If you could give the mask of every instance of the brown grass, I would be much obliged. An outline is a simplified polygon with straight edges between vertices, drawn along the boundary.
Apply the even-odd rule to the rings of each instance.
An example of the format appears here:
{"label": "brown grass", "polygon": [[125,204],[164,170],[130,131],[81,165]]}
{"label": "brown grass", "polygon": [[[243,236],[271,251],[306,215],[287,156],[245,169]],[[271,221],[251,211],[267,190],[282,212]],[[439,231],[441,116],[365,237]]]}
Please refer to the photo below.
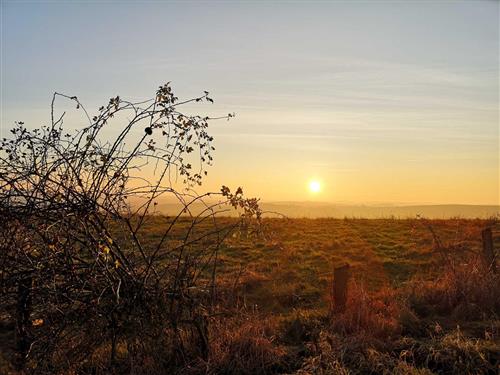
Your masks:
{"label": "brown grass", "polygon": [[500,313],[500,276],[489,271],[480,257],[471,257],[465,261],[450,265],[444,269],[440,277],[434,281],[426,281],[418,280],[411,284],[408,296],[411,307],[422,315],[428,315],[434,313],[445,315],[461,320],[479,320],[498,317]]}
{"label": "brown grass", "polygon": [[401,329],[399,318],[401,310],[401,306],[398,302],[399,297],[394,289],[385,288],[370,294],[362,284],[358,282],[352,282],[349,288],[348,298],[345,311],[338,313],[331,313],[330,326],[331,330],[339,333],[343,335],[360,334],[380,338],[389,338],[400,333]]}
{"label": "brown grass", "polygon": [[182,369],[181,373],[200,374],[264,374],[273,373],[284,367],[286,351],[284,347],[276,343],[276,339],[274,335],[277,330],[277,323],[275,319],[249,314],[244,314],[229,318],[213,320],[210,333],[211,340],[210,345],[210,359],[206,362],[200,360]]}

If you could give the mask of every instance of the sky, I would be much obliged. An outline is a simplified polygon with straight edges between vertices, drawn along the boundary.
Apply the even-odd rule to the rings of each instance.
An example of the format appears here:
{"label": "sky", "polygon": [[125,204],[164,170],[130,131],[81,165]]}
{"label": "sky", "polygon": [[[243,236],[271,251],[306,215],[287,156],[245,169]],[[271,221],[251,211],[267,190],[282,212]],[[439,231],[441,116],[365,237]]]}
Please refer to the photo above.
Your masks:
{"label": "sky", "polygon": [[[199,105],[198,112],[212,114],[236,113],[236,119],[211,123],[210,132],[215,138],[215,160],[202,191],[218,190],[221,185],[242,186],[247,195],[260,197],[264,201],[307,201],[364,203],[463,204],[499,204],[499,1],[437,1],[223,2],[9,1],[1,0],[1,134],[6,134],[15,121],[24,121],[29,128],[49,122],[51,94],[56,91],[78,96],[88,109],[96,109],[114,95],[136,101],[151,98],[159,84],[169,81],[179,97],[192,97],[208,89],[216,103]],[[309,187],[314,180],[321,188],[314,193]],[[77,116],[72,126],[79,126]]]}

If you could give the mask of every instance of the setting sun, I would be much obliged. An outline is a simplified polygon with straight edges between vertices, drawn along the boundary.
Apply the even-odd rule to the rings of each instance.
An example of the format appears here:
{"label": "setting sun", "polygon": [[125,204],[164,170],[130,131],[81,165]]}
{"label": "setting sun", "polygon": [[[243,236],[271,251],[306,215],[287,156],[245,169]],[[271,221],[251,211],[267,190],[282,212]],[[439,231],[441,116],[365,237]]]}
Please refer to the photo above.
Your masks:
{"label": "setting sun", "polygon": [[315,193],[319,193],[321,189],[321,183],[315,180],[311,180],[309,184],[309,188],[310,192]]}

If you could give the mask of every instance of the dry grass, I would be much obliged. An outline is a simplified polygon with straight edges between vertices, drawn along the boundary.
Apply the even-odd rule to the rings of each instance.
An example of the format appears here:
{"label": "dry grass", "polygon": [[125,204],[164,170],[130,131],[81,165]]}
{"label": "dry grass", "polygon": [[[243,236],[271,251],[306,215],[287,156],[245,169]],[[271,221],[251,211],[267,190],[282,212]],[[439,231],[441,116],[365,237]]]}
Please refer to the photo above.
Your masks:
{"label": "dry grass", "polygon": [[284,347],[276,343],[276,335],[277,327],[275,319],[252,315],[244,315],[214,322],[211,332],[211,350],[210,359],[206,366],[207,373],[217,374],[265,374],[277,371],[285,365],[284,359],[286,352]]}
{"label": "dry grass", "polygon": [[395,290],[387,288],[382,289],[374,293],[369,294],[362,284],[354,282],[350,285],[348,298],[345,311],[331,314],[331,325],[330,329],[343,335],[359,334],[384,339],[392,337],[401,333],[401,326],[399,321],[399,317],[401,312],[401,304],[397,302],[400,297]]}
{"label": "dry grass", "polygon": [[409,301],[413,309],[425,316],[434,313],[445,315],[461,320],[481,320],[491,318],[497,318],[500,313],[500,276],[489,271],[480,258],[474,256],[466,261],[450,265],[444,269],[440,277],[433,281],[426,281],[418,280],[411,284],[408,294]]}

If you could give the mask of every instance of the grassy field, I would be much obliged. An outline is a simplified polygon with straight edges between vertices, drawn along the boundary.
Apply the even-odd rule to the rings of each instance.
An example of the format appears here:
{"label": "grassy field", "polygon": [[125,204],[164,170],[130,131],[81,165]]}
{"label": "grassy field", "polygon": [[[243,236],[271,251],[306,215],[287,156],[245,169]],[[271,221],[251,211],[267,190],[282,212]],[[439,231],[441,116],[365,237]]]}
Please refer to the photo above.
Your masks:
{"label": "grassy field", "polygon": [[[428,221],[413,219],[403,220],[379,219],[264,219],[259,233],[255,235],[237,232],[226,241],[219,255],[218,281],[223,284],[237,284],[241,295],[247,304],[254,305],[259,309],[268,313],[285,313],[295,308],[308,309],[326,308],[333,268],[348,263],[351,267],[352,277],[372,291],[385,287],[399,287],[413,278],[432,279],[440,273],[443,260],[442,255],[436,250],[431,228],[442,242],[451,251],[453,259],[459,260],[471,252],[479,252],[481,247],[481,231],[488,223],[484,220],[434,220]],[[146,230],[147,236],[144,240],[153,243],[159,236],[168,218],[157,217],[151,219]],[[228,225],[233,219],[223,219]],[[183,236],[181,230],[177,236]]]}
{"label": "grassy field", "polygon": [[[225,241],[218,254],[218,273],[219,313],[209,319],[210,359],[178,367],[172,372],[199,374],[455,374],[492,374],[500,372],[500,278],[488,271],[481,261],[481,230],[494,221],[457,219],[439,220],[409,219],[263,219],[262,225],[251,230],[236,230]],[[332,311],[331,289],[333,268],[347,263],[351,268],[348,302],[344,312]],[[141,239],[142,243],[153,248],[171,219],[161,216],[148,217]],[[154,353],[147,353],[139,367],[133,368],[127,361],[127,351],[123,348],[123,373],[142,374],[163,373],[156,366]],[[87,369],[71,373],[105,374],[109,347],[97,348]],[[190,219],[183,218],[169,235],[169,241],[174,245],[184,237]],[[235,218],[222,218],[217,223],[220,227],[236,224]],[[498,224],[494,224],[495,247],[500,248],[500,234]],[[12,333],[4,332],[2,345],[12,341]],[[209,229],[208,223],[196,227],[200,234]]]}
{"label": "grassy field", "polygon": [[[497,373],[500,369],[499,280],[497,276],[487,276],[481,261],[481,230],[490,225],[492,221],[455,219],[441,220],[407,219],[265,219],[257,233],[237,232],[226,241],[219,255],[219,289],[232,297],[227,302],[234,314],[231,318],[213,323],[214,351],[219,359],[210,364],[213,373],[248,373],[347,374],[353,373],[398,374],[462,374]],[[331,315],[332,268],[347,263],[351,266],[351,280],[347,309],[344,313]],[[151,241],[157,236],[165,218],[157,217],[149,223],[148,236]],[[495,225],[495,247],[500,245],[499,230]]]}

